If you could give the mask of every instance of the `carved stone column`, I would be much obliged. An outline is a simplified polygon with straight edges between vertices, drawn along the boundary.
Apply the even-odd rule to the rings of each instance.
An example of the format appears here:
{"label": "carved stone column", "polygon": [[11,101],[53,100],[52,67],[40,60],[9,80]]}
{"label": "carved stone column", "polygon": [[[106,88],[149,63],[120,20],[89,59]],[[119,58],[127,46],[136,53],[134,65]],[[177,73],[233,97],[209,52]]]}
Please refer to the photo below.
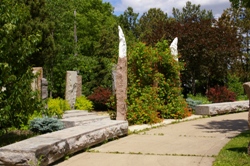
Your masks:
{"label": "carved stone column", "polygon": [[[245,90],[249,100],[249,105],[248,112],[249,110],[248,117],[248,125],[250,130],[250,82],[247,82],[243,84],[243,86]],[[250,156],[250,143],[249,141],[248,148],[248,153]]]}
{"label": "carved stone column", "polygon": [[118,27],[119,31],[119,55],[118,62],[116,70],[115,87],[116,91],[116,95],[117,113],[116,120],[126,120],[127,108],[126,100],[127,98],[127,61],[126,52],[127,50],[125,38],[122,30],[119,25]]}

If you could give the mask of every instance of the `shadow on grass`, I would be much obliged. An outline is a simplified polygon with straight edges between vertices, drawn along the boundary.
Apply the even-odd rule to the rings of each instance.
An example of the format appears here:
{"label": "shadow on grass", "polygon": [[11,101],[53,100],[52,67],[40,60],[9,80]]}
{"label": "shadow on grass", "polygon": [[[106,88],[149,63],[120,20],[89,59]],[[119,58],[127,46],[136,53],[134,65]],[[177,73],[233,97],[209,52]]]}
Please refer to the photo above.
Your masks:
{"label": "shadow on grass", "polygon": [[13,130],[15,131],[11,131],[5,134],[0,135],[0,147],[2,147],[16,142],[21,141],[34,136],[38,134],[36,134],[32,132],[27,130],[23,131],[25,130]]}
{"label": "shadow on grass", "polygon": [[225,150],[236,152],[239,153],[247,153],[247,147],[238,147],[234,148],[229,148]]}

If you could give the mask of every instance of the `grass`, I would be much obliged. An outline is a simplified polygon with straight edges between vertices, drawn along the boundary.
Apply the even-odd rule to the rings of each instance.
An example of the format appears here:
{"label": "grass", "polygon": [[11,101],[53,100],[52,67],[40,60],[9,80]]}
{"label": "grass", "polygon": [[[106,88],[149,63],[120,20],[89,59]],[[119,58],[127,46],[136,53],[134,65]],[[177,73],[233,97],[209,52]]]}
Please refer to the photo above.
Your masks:
{"label": "grass", "polygon": [[1,147],[17,142],[21,141],[34,136],[38,134],[36,134],[28,130],[13,130],[11,131],[6,132],[8,133],[2,134],[0,136],[0,147]]}
{"label": "grass", "polygon": [[215,163],[214,161],[213,166],[249,166],[250,164],[250,157],[247,153],[247,150],[248,144],[250,140],[250,132],[248,131],[247,131],[240,134],[234,138],[229,141],[222,149],[219,153],[219,154],[216,158]]}

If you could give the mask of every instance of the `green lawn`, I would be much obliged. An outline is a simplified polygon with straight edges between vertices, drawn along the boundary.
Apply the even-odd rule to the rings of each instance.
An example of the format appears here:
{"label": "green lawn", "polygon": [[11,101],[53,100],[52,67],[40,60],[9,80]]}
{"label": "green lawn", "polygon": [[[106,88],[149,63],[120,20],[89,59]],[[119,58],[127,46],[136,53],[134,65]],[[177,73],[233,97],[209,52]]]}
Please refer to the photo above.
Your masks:
{"label": "green lawn", "polygon": [[231,141],[227,143],[220,152],[215,161],[213,165],[214,166],[250,166],[250,157],[247,153],[247,150],[248,144],[250,140],[250,132],[248,131],[240,134],[234,138],[230,140]]}

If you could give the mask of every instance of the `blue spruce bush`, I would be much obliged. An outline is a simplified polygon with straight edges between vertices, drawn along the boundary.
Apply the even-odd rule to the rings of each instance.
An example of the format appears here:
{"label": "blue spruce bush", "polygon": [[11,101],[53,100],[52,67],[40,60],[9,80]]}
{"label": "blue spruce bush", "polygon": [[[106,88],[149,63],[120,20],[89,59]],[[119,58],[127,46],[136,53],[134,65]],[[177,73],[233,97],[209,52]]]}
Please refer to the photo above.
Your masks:
{"label": "blue spruce bush", "polygon": [[32,131],[36,133],[44,134],[47,133],[60,130],[64,128],[64,126],[63,122],[62,122],[56,118],[48,117],[44,117],[42,118],[36,118],[30,121],[29,128]]}

